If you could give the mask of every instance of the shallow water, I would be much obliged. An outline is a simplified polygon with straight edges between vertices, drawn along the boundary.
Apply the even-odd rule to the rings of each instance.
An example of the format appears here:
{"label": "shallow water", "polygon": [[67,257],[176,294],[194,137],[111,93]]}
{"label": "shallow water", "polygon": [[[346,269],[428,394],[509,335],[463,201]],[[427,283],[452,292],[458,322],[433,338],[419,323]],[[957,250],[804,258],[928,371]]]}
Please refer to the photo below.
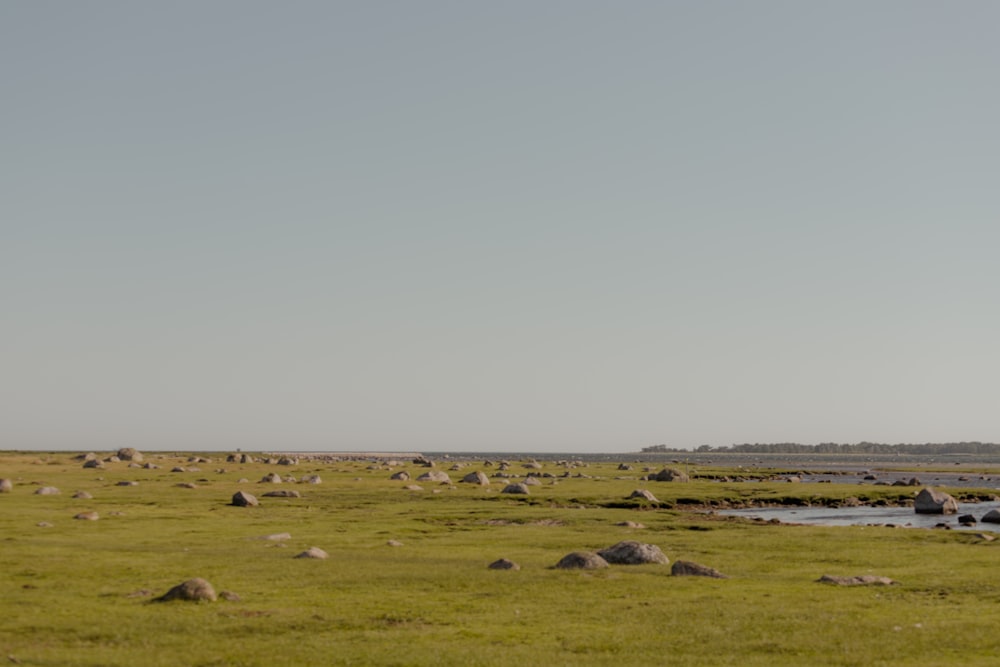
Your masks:
{"label": "shallow water", "polygon": [[[983,515],[993,509],[1000,509],[1000,502],[985,502],[981,503],[959,503],[959,513],[950,515],[917,514],[912,507],[902,507],[786,508],[763,508],[732,510],[719,510],[718,514],[728,516],[738,516],[768,520],[776,519],[784,523],[836,526],[861,525],[884,525],[888,524],[904,527],[932,528],[942,523],[953,529],[963,530],[1000,532],[1000,524],[984,523],[979,522]],[[975,517],[978,523],[970,527],[960,526],[957,517],[969,514]]]}

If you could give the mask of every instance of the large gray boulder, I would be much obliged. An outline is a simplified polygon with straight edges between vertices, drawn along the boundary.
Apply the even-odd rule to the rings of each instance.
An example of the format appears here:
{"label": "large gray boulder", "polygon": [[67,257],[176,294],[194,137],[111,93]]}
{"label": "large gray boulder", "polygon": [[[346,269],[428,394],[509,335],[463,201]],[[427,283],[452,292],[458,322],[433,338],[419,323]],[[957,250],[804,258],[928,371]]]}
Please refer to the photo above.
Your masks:
{"label": "large gray boulder", "polygon": [[1000,510],[994,509],[986,513],[981,519],[982,522],[987,523],[1000,523]]}
{"label": "large gray boulder", "polygon": [[482,486],[489,486],[490,484],[489,478],[481,471],[477,471],[468,474],[463,477],[461,481],[463,483],[475,484]]}
{"label": "large gray boulder", "polygon": [[121,461],[127,461],[142,462],[144,457],[139,451],[131,447],[119,449],[116,455]]}
{"label": "large gray boulder", "polygon": [[257,498],[251,494],[243,491],[239,491],[232,496],[232,505],[242,507],[247,507],[260,505]]}
{"label": "large gray boulder", "polygon": [[650,478],[651,480],[669,482],[673,481],[682,482],[689,482],[689,476],[685,473],[673,468],[665,468],[651,477]]}
{"label": "large gray boulder", "polygon": [[406,470],[402,470],[395,473],[390,476],[390,480],[401,481],[406,481],[410,480],[410,475]]}
{"label": "large gray boulder", "polygon": [[195,578],[184,582],[172,588],[163,595],[152,600],[156,602],[162,602],[175,600],[194,601],[213,601],[217,600],[217,595],[211,584],[207,581],[201,578]]}
{"label": "large gray boulder", "polygon": [[627,540],[597,552],[598,555],[610,564],[623,564],[627,565],[652,563],[663,564],[669,564],[669,558],[655,545],[642,543],[637,541]]}
{"label": "large gray boulder", "polygon": [[953,514],[958,512],[958,505],[956,499],[947,493],[927,487],[919,492],[916,497],[914,503],[915,512],[919,514]]}
{"label": "large gray boulder", "polygon": [[555,566],[557,569],[597,569],[610,567],[608,562],[599,555],[591,552],[573,552],[563,557]]}
{"label": "large gray boulder", "polygon": [[507,494],[512,494],[529,495],[530,493],[529,489],[527,485],[523,483],[514,483],[506,486],[500,493]]}
{"label": "large gray boulder", "polygon": [[451,483],[451,479],[447,473],[441,470],[431,470],[417,477],[416,481],[421,482]]}

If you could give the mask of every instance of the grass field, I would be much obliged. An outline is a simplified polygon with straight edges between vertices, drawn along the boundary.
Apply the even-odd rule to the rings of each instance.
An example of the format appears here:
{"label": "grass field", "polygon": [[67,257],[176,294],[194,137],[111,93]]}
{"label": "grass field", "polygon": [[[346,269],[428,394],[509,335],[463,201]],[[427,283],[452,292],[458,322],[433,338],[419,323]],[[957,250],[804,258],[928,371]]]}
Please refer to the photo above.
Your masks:
{"label": "grass field", "polygon": [[[290,466],[228,463],[218,454],[193,465],[185,454],[146,454],[158,469],[133,468],[123,461],[88,470],[69,453],[0,453],[0,477],[14,480],[12,492],[0,494],[1,659],[24,665],[642,665],[996,665],[1000,644],[993,631],[1000,616],[1000,584],[990,579],[1000,546],[969,532],[868,527],[830,528],[767,524],[719,517],[703,510],[715,504],[761,501],[822,503],[850,496],[898,501],[917,490],[844,484],[741,483],[695,478],[690,482],[639,482],[643,470],[619,471],[611,462],[571,468],[550,461],[531,471],[512,460],[509,474],[551,473],[525,497],[499,493],[508,480],[492,478],[490,488],[456,482],[470,471],[496,472],[475,460],[456,472],[439,462],[454,484],[390,481],[390,474],[404,468],[415,477],[427,470],[405,462],[394,469],[373,461],[300,462]],[[628,539],[656,544],[670,557],[715,567],[731,578],[671,577],[669,565],[612,566],[598,571],[560,570],[551,567],[570,551],[594,551]],[[155,603],[150,599],[191,577],[202,577],[239,600]],[[887,576],[900,583],[887,587],[837,587],[815,582],[822,574]],[[297,477],[320,475],[322,484],[259,482],[269,472]],[[228,504],[238,489],[257,495],[261,506],[244,508]],[[486,565],[503,556],[521,564],[518,571],[489,570]],[[638,488],[649,488],[662,504],[625,499]],[[293,558],[312,545],[329,552],[327,560]],[[265,498],[263,492],[294,488],[302,498]],[[35,495],[40,486],[57,486],[59,495]],[[98,521],[73,519],[85,510],[98,512]],[[278,532],[291,534],[284,541],[262,539]],[[93,499],[73,498],[75,491],[88,491]],[[629,520],[645,528],[617,525]]]}

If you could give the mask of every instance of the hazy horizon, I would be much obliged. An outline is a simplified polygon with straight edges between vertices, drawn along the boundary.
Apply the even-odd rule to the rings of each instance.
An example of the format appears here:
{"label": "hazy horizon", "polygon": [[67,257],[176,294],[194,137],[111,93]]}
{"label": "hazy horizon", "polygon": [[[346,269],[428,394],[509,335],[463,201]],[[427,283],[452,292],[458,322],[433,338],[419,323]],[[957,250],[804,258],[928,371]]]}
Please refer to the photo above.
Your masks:
{"label": "hazy horizon", "polygon": [[363,2],[181,1],[166,3],[12,1],[0,4],[0,76],[5,94],[0,237],[0,406],[0,449],[289,450],[631,452],[656,444],[688,448],[748,442],[1000,442],[995,390],[1000,195],[997,184],[1000,46],[994,35],[1000,4],[985,2],[649,2]]}

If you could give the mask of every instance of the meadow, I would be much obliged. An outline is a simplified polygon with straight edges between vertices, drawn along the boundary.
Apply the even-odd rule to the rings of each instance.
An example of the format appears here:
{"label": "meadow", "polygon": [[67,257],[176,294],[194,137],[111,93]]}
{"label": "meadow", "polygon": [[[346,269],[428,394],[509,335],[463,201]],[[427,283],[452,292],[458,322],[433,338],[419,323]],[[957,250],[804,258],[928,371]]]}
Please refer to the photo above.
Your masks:
{"label": "meadow", "polygon": [[[391,474],[406,469],[414,479],[428,469],[408,461],[300,459],[295,465],[226,462],[226,454],[145,453],[156,468],[131,467],[127,461],[105,463],[103,469],[85,468],[74,453],[0,452],[0,477],[14,481],[12,491],[0,494],[0,651],[12,664],[101,666],[162,665],[683,665],[995,665],[1000,643],[994,632],[1000,601],[1000,586],[989,574],[1000,557],[1000,544],[974,532],[876,527],[825,527],[776,524],[718,516],[711,508],[752,503],[834,503],[853,496],[868,502],[905,502],[918,488],[860,486],[854,477],[827,484],[724,481],[736,472],[721,466],[692,471],[690,482],[640,481],[640,477],[663,466],[627,458],[633,469],[620,471],[616,462],[582,463],[542,461],[540,470],[513,459],[506,475],[544,475],[526,496],[499,493],[508,482],[482,460],[435,461],[453,483],[391,480]],[[626,539],[657,545],[672,561],[689,560],[717,569],[729,579],[672,576],[670,565],[615,565],[601,570],[563,570],[552,567],[570,551],[597,551]],[[202,577],[235,597],[211,602],[151,601],[191,577]],[[838,587],[816,582],[823,575],[881,575],[899,582],[891,586]],[[318,474],[320,484],[260,482],[269,472],[297,479]],[[233,507],[231,497],[240,489],[258,496],[257,507]],[[490,476],[488,488],[458,481],[476,469]],[[330,554],[324,561],[294,557],[314,545]],[[502,557],[519,563],[520,570],[492,570],[486,566]],[[298,490],[299,498],[264,498],[265,491]],[[660,502],[628,498],[635,489],[649,489]],[[58,487],[58,495],[36,495],[42,486]],[[99,520],[74,519],[81,512],[97,512]]]}

